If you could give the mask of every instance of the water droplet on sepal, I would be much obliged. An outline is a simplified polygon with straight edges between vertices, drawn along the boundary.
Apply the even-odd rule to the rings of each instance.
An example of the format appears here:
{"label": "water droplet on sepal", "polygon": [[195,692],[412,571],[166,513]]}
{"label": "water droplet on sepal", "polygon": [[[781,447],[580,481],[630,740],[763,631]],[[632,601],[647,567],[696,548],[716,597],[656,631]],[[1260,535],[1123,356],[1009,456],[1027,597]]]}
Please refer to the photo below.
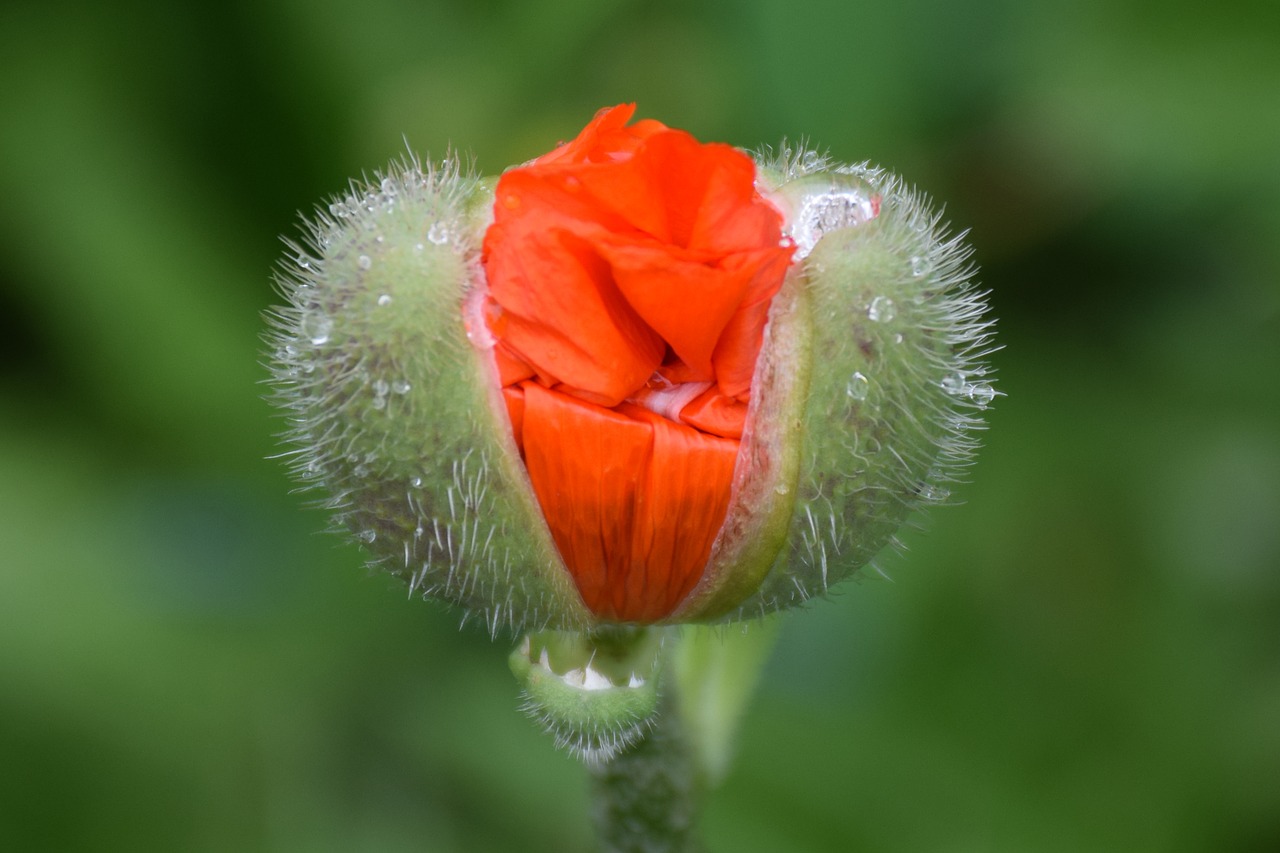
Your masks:
{"label": "water droplet on sepal", "polygon": [[846,389],[846,393],[849,398],[858,401],[863,401],[868,397],[870,383],[866,376],[860,372],[855,372],[850,379]]}
{"label": "water droplet on sepal", "polygon": [[315,346],[321,346],[328,342],[332,333],[333,325],[332,319],[318,311],[306,315],[302,323],[304,336]]}
{"label": "water droplet on sepal", "polygon": [[892,299],[886,296],[881,295],[875,297],[868,306],[867,313],[868,318],[874,322],[887,322],[893,320],[896,315],[896,308]]}

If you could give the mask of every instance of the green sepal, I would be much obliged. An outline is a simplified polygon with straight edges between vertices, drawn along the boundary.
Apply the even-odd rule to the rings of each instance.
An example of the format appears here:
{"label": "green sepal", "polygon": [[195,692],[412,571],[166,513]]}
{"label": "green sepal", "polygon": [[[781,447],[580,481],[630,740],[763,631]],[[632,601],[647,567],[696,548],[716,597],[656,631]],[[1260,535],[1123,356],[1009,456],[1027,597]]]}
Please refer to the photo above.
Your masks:
{"label": "green sepal", "polygon": [[[996,396],[984,358],[991,350],[985,300],[973,287],[969,250],[960,238],[949,235],[928,200],[888,173],[866,166],[838,166],[812,152],[784,152],[761,166],[761,183],[767,196],[779,207],[796,248],[794,277],[802,290],[788,319],[791,352],[777,353],[785,335],[766,336],[760,364],[775,360],[806,378],[801,404],[770,410],[768,394],[752,401],[747,430],[779,411],[795,419],[787,450],[799,459],[782,548],[773,553],[774,526],[768,525],[763,552],[777,556],[750,595],[740,598],[725,618],[743,618],[801,604],[872,563],[878,553],[897,544],[895,533],[911,513],[949,498],[949,484],[977,446],[971,434],[982,425],[980,413]],[[703,615],[711,617],[723,609],[724,601]]]}
{"label": "green sepal", "polygon": [[346,530],[372,555],[371,564],[404,579],[412,592],[458,604],[493,630],[583,626],[591,620],[555,547],[519,457],[500,392],[490,337],[482,316],[484,283],[479,264],[480,241],[491,214],[493,185],[461,174],[455,162],[428,168],[411,159],[353,188],[314,219],[307,247],[296,246],[279,283],[289,303],[275,317],[273,369],[278,401],[289,411],[297,477],[321,491],[337,527]]}
{"label": "green sepal", "polygon": [[808,392],[812,355],[808,287],[801,267],[793,267],[771,305],[760,354],[753,379],[750,414],[736,460],[728,509],[700,582],[672,616],[671,622],[711,622],[737,610],[758,588],[774,564],[787,536],[793,511],[803,443],[801,415]]}
{"label": "green sepal", "polygon": [[510,668],[523,688],[525,710],[555,738],[557,746],[592,764],[605,762],[640,740],[651,729],[658,706],[663,630],[655,629],[610,628],[589,632],[547,631],[526,635],[509,658]]}

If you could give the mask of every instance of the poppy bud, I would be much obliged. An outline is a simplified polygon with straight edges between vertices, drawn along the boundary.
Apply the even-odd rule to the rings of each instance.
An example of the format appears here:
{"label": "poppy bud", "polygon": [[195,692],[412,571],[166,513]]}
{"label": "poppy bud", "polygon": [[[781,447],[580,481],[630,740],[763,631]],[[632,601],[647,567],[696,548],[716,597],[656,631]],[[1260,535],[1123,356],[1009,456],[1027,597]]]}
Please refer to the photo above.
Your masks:
{"label": "poppy bud", "polygon": [[[372,564],[403,578],[414,592],[460,605],[491,628],[580,630],[608,625],[719,621],[754,616],[802,603],[870,563],[913,510],[946,500],[949,478],[969,458],[980,413],[995,395],[985,366],[990,326],[982,297],[971,288],[967,247],[945,232],[923,198],[886,172],[787,150],[757,162],[727,145],[706,145],[652,120],[629,125],[630,107],[602,111],[577,139],[491,183],[464,176],[453,162],[427,169],[411,159],[352,189],[314,217],[305,246],[292,246],[279,282],[287,303],[274,314],[272,366],[278,401],[288,414],[296,475],[372,556]],[[582,670],[572,643],[537,638],[512,661],[547,703]],[[624,684],[594,670],[600,701],[648,706],[648,692],[619,700]],[[626,741],[624,725],[584,744],[587,751]]]}

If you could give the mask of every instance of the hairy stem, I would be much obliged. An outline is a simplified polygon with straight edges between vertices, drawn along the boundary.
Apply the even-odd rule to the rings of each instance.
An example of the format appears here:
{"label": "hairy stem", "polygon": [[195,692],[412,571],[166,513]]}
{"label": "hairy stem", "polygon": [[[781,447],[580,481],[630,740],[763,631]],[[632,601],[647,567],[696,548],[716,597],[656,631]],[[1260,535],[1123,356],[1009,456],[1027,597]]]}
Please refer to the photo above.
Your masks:
{"label": "hairy stem", "polygon": [[[650,729],[638,742],[604,762],[591,766],[593,818],[604,853],[691,853],[704,850],[697,832],[697,820],[706,795],[724,778],[730,764],[737,727],[778,634],[776,621],[765,620],[748,631],[720,631],[703,627],[668,629],[663,639],[660,696]],[[624,632],[593,635],[596,648],[607,648],[611,641],[625,647],[644,638],[642,633]]]}
{"label": "hairy stem", "polygon": [[592,770],[593,817],[602,851],[606,853],[693,853],[704,849],[696,835],[696,823],[702,797],[694,756],[671,693],[676,685],[669,683],[654,726],[647,736],[628,750]]}

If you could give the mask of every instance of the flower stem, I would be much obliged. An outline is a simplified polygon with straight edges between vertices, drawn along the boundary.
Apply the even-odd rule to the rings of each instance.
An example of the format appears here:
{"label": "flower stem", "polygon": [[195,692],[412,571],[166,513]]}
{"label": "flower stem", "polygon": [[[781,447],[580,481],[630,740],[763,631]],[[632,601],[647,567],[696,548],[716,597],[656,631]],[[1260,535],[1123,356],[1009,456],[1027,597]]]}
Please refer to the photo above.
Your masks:
{"label": "flower stem", "polygon": [[602,852],[607,853],[693,853],[704,849],[696,836],[696,820],[703,793],[697,779],[694,756],[669,689],[662,702],[654,727],[639,743],[605,763],[592,769],[592,794],[593,816]]}
{"label": "flower stem", "polygon": [[702,627],[670,628],[662,649],[666,658],[657,712],[651,729],[639,742],[602,764],[592,767],[593,818],[604,853],[692,853],[704,850],[697,832],[697,819],[706,795],[722,780],[728,768],[738,724],[777,636],[777,623],[767,619],[749,631],[720,631]]}

